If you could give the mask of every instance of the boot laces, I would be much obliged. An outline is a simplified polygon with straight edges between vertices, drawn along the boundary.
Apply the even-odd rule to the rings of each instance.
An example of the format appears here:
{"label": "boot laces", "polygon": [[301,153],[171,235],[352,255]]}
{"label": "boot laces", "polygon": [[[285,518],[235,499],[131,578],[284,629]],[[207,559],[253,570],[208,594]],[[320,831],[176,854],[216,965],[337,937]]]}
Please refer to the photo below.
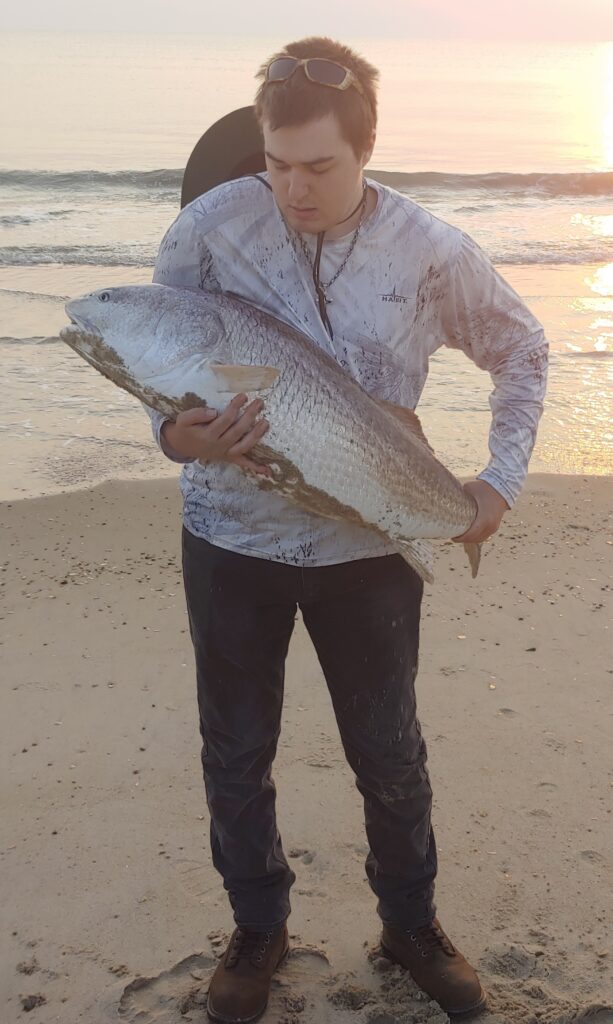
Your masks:
{"label": "boot laces", "polygon": [[430,924],[421,927],[410,934],[411,941],[415,943],[418,952],[424,958],[440,949],[449,956],[455,955],[455,948],[441,928],[435,921]]}
{"label": "boot laces", "polygon": [[237,928],[232,938],[228,951],[227,967],[234,967],[241,960],[247,960],[256,965],[261,964],[272,938],[272,931],[263,932],[255,931],[249,931]]}

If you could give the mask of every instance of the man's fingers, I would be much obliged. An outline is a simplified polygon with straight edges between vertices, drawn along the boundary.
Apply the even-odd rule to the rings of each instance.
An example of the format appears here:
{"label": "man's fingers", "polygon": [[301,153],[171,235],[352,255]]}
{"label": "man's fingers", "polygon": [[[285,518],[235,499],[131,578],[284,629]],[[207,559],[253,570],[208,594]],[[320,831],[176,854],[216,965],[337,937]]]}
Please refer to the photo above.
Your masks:
{"label": "man's fingers", "polygon": [[256,399],[248,405],[236,421],[219,435],[219,439],[231,450],[235,444],[241,441],[256,425],[256,420],[262,409],[264,404],[260,399]]}
{"label": "man's fingers", "polygon": [[217,418],[218,414],[216,410],[203,406],[193,408],[180,413],[175,422],[180,426],[192,426],[200,423],[205,424],[209,423]]}
{"label": "man's fingers", "polygon": [[257,442],[266,432],[268,428],[268,422],[265,420],[260,420],[255,426],[229,449],[227,454],[230,458],[239,455],[243,455],[253,447]]}
{"label": "man's fingers", "polygon": [[496,532],[496,527],[481,525],[477,528],[474,526],[460,536],[451,539],[457,543],[481,543],[488,539]]}
{"label": "man's fingers", "polygon": [[211,433],[216,439],[221,438],[229,428],[233,427],[242,417],[248,409],[250,411],[254,403],[250,403],[245,410],[241,413],[242,408],[247,402],[247,397],[244,393],[235,396],[222,412],[218,416],[212,428]]}

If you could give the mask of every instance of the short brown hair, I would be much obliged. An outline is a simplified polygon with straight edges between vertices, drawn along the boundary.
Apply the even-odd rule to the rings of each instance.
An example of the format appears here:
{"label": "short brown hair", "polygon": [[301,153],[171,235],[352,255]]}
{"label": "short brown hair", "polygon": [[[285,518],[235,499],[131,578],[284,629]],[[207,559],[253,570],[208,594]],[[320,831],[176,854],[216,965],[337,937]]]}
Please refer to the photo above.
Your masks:
{"label": "short brown hair", "polygon": [[[377,106],[376,85],[379,74],[378,70],[350,48],[327,37],[310,37],[289,44],[262,65],[255,77],[262,79],[255,100],[255,113],[260,124],[266,119],[273,130],[287,126],[294,126],[335,113],[343,136],[359,158],[368,148],[377,120]],[[341,64],[353,72],[361,84],[364,96],[354,87],[343,90],[317,85],[309,81],[301,67],[284,82],[266,84],[265,76],[266,69],[271,60],[282,56],[327,58]]]}

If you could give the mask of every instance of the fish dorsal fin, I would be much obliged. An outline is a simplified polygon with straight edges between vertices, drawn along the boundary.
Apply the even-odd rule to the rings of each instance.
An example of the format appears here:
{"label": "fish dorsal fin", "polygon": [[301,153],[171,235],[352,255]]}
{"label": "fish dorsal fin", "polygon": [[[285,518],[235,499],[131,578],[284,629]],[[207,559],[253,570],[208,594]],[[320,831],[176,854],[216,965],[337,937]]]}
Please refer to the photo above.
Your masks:
{"label": "fish dorsal fin", "polygon": [[418,416],[413,410],[376,398],[377,404],[393,416],[407,429],[426,446],[429,451],[433,454],[435,454],[425,435]]}
{"label": "fish dorsal fin", "polygon": [[234,365],[212,364],[209,369],[214,375],[220,390],[238,394],[242,392],[254,392],[264,390],[271,387],[279,377],[280,371],[274,367],[253,365]]}

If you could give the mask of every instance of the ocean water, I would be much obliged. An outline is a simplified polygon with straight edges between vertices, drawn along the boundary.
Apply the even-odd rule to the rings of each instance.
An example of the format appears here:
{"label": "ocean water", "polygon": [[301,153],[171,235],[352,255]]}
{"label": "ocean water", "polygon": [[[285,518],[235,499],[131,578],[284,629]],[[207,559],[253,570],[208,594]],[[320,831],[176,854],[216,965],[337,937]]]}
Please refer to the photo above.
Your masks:
{"label": "ocean water", "polygon": [[[136,402],[100,377],[57,340],[65,298],[108,284],[149,281],[159,239],[178,211],[182,170],[197,139],[216,118],[252,100],[255,69],[284,39],[101,36],[5,36],[0,44],[0,90],[11,99],[0,108],[0,376],[2,386],[0,496],[37,494],[92,483],[110,476],[153,476],[177,472],[150,445],[147,420]],[[613,46],[500,45],[422,41],[351,40],[381,71],[379,138],[369,171],[444,219],[469,231],[544,324],[552,351],[548,402],[531,468],[576,473],[612,472],[613,317]],[[459,354],[444,351],[436,355],[420,409],[427,433],[444,461],[458,473],[477,473],[487,461],[489,379]]]}

